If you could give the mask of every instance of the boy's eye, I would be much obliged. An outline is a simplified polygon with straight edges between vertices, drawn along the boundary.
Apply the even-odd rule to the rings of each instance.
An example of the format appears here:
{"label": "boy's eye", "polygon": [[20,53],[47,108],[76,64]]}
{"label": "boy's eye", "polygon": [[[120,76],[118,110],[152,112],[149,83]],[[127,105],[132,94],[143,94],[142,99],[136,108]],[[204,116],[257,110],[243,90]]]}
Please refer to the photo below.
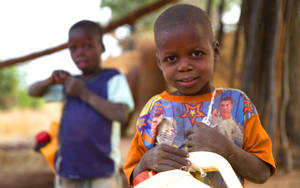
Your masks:
{"label": "boy's eye", "polygon": [[165,58],[164,61],[166,62],[170,62],[171,63],[176,61],[176,56],[169,56]]}
{"label": "boy's eye", "polygon": [[192,53],[193,58],[194,57],[198,57],[204,54],[202,51],[195,51],[193,52]]}
{"label": "boy's eye", "polygon": [[76,46],[72,45],[70,47],[69,45],[69,50],[72,52],[76,50]]}
{"label": "boy's eye", "polygon": [[93,46],[90,44],[85,44],[84,47],[84,49],[89,49]]}

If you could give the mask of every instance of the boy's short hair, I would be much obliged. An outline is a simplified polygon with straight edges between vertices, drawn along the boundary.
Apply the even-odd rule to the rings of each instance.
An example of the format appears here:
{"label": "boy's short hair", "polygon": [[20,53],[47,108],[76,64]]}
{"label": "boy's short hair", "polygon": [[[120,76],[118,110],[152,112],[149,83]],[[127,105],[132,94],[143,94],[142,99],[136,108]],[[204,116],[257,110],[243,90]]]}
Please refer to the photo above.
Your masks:
{"label": "boy's short hair", "polygon": [[92,21],[87,20],[83,20],[81,21],[80,21],[71,26],[71,28],[69,30],[69,35],[72,30],[80,28],[80,29],[84,29],[89,31],[92,32],[93,35],[99,38],[99,41],[100,43],[103,47],[104,50],[104,46],[102,38],[103,34],[101,26],[97,23]]}
{"label": "boy's short hair", "polygon": [[211,23],[209,18],[205,11],[204,11],[198,7],[188,4],[177,4],[165,10],[156,20],[154,26],[154,33],[155,37],[160,31],[171,29],[177,26],[184,25],[182,26],[188,25],[192,26],[199,25],[206,29],[208,35],[210,40],[213,40],[213,33]]}

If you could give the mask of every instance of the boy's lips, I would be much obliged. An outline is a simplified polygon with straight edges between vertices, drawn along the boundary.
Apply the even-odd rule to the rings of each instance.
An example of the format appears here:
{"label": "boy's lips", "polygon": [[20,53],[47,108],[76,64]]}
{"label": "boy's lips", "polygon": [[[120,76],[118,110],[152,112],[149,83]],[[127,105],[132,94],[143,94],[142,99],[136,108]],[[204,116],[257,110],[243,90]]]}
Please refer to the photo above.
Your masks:
{"label": "boy's lips", "polygon": [[196,83],[198,78],[199,77],[192,77],[194,78],[191,77],[189,78],[187,78],[179,79],[177,82],[185,87],[190,87]]}
{"label": "boy's lips", "polygon": [[81,62],[77,62],[78,67],[81,68],[85,68],[87,66],[87,62],[85,61],[79,61]]}

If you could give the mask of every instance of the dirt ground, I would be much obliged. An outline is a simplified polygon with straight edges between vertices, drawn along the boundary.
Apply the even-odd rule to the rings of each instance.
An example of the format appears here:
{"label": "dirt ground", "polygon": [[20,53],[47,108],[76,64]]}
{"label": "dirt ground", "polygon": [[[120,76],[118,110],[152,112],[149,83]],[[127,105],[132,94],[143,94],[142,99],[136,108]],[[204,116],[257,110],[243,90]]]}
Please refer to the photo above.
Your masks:
{"label": "dirt ground", "polygon": [[[33,139],[35,134],[41,130],[45,130],[52,121],[59,118],[60,105],[53,105],[55,104],[46,106],[43,110],[35,111],[24,111],[14,110],[10,112],[0,112],[0,188],[49,188],[53,187],[53,173],[44,159],[41,155],[33,150]],[[275,188],[296,187],[300,187],[300,169],[287,174],[283,170],[279,169],[276,174],[272,177],[264,184],[260,185],[247,182],[245,188]],[[128,138],[126,139],[122,139],[120,148],[122,156],[122,163],[124,163],[131,140]]]}
{"label": "dirt ground", "polygon": [[262,184],[255,184],[248,182],[245,185],[246,188],[293,188],[300,187],[300,170],[295,170],[289,173],[284,172],[284,170],[280,169],[279,169],[276,174],[269,179],[266,183]]}
{"label": "dirt ground", "polygon": [[[15,143],[3,145],[2,143],[0,146],[0,188],[49,188],[53,187],[53,174],[50,169],[46,162],[40,154],[33,151],[32,147],[32,143],[28,142],[29,143],[17,144]],[[246,181],[245,188],[275,188],[296,187],[300,187],[300,170],[295,170],[290,173],[286,173],[281,169],[279,169],[276,174],[272,177],[264,184],[254,184]],[[122,155],[122,162],[124,162],[130,143],[130,139],[122,139],[120,148]]]}

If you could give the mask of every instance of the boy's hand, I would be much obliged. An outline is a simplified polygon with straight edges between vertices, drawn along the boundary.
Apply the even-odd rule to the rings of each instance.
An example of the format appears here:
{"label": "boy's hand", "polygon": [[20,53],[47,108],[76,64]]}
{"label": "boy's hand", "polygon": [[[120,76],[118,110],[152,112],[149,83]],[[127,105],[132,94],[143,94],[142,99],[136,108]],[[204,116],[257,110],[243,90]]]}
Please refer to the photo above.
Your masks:
{"label": "boy's hand", "polygon": [[64,84],[65,80],[70,76],[70,73],[66,71],[62,70],[57,70],[53,72],[50,78],[51,80],[51,84]]}
{"label": "boy's hand", "polygon": [[187,167],[191,165],[191,162],[187,159],[188,155],[188,153],[180,149],[164,144],[159,144],[152,149],[145,153],[145,154],[142,159],[144,168],[149,170],[150,169],[155,171],[156,172],[160,172],[175,169],[183,169],[187,170]]}
{"label": "boy's hand", "polygon": [[221,155],[226,158],[228,156],[229,156],[232,150],[233,144],[230,140],[216,130],[216,129],[209,127],[202,123],[197,122],[197,126],[191,128],[187,130],[187,138],[186,143],[189,152],[202,151],[207,151],[216,153]]}
{"label": "boy's hand", "polygon": [[68,94],[74,97],[80,98],[87,88],[82,80],[79,79],[74,77],[69,76],[66,80],[64,84],[64,88],[67,95]]}

